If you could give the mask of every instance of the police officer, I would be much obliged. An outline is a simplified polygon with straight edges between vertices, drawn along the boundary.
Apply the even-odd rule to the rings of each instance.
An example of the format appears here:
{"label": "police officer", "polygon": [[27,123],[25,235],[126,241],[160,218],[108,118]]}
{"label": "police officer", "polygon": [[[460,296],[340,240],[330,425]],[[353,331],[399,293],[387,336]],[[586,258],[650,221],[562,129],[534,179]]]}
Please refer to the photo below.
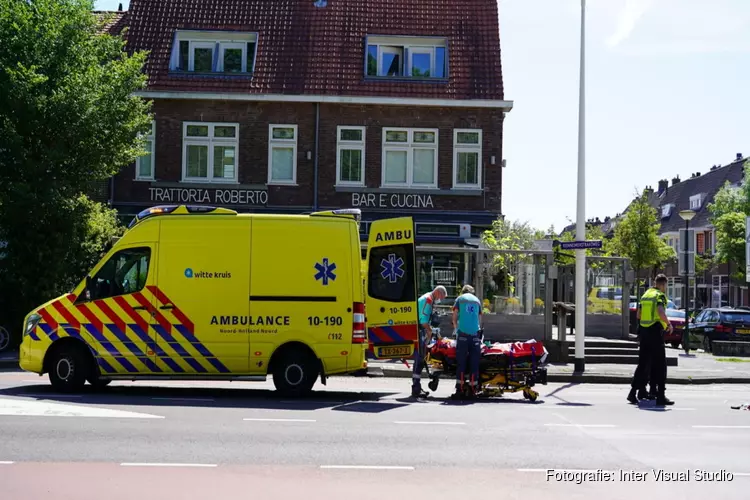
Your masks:
{"label": "police officer", "polygon": [[660,274],[656,277],[654,286],[646,291],[641,299],[637,313],[637,317],[639,321],[639,335],[640,339],[639,362],[635,372],[630,392],[627,399],[631,404],[637,404],[639,399],[649,399],[646,390],[646,384],[650,381],[656,389],[656,406],[662,406],[675,404],[665,397],[666,363],[666,355],[663,336],[664,331],[672,332],[672,327],[666,315],[667,298],[665,294],[667,283],[666,275]]}
{"label": "police officer", "polygon": [[434,290],[423,295],[418,300],[419,329],[418,350],[414,362],[412,378],[412,398],[426,397],[428,393],[422,390],[421,383],[421,373],[424,368],[424,362],[426,354],[426,344],[432,337],[432,333],[431,320],[433,312],[433,305],[447,297],[447,289],[443,286],[437,286]]}
{"label": "police officer", "polygon": [[463,394],[466,370],[467,358],[469,362],[472,395],[477,393],[479,378],[479,367],[481,352],[481,340],[479,334],[481,327],[482,303],[474,294],[474,288],[468,284],[461,289],[461,294],[456,300],[453,307],[453,326],[457,333],[457,347],[456,351],[457,365],[456,397]]}

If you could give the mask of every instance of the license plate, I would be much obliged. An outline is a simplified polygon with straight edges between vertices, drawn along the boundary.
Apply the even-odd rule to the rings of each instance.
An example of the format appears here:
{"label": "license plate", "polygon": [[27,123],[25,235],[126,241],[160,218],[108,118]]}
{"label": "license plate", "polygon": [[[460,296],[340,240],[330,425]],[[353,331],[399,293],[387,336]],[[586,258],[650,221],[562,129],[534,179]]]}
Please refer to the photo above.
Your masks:
{"label": "license plate", "polygon": [[750,330],[746,329],[737,329],[736,332],[738,334],[750,334]]}
{"label": "license plate", "polygon": [[377,347],[377,356],[381,358],[396,357],[410,357],[412,353],[413,346],[409,345],[403,346],[397,346]]}

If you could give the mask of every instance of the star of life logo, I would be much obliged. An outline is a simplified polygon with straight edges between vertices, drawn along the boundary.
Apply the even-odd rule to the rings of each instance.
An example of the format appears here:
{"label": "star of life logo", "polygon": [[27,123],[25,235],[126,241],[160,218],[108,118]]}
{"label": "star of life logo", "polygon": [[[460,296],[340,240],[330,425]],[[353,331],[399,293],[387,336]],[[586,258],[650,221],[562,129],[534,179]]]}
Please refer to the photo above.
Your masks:
{"label": "star of life logo", "polygon": [[403,268],[404,266],[404,260],[400,257],[398,257],[394,254],[389,254],[388,259],[381,259],[381,277],[385,280],[387,280],[391,283],[396,283],[399,279],[403,277],[405,273]]}
{"label": "star of life logo", "polygon": [[317,272],[314,277],[316,281],[321,281],[324,286],[328,285],[329,281],[335,281],[336,277],[335,271],[337,267],[335,263],[329,262],[329,258],[323,258],[321,263],[316,263],[314,267]]}

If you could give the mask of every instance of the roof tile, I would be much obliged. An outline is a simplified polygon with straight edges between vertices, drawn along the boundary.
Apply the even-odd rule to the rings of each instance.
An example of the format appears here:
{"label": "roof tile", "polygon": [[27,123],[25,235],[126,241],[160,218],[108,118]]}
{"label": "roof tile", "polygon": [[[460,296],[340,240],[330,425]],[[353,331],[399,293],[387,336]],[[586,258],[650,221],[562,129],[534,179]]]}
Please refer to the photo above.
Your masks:
{"label": "roof tile", "polygon": [[[151,52],[146,64],[149,90],[199,90],[209,92],[237,92],[263,94],[309,94],[367,96],[405,96],[417,98],[480,99],[503,100],[503,91],[497,1],[490,0],[329,0],[325,8],[316,8],[312,0],[132,0],[127,18],[129,29],[125,36],[130,50],[147,50]],[[174,32],[179,29],[204,29],[253,31],[259,34],[255,71],[252,79],[176,75],[169,72],[169,61]],[[364,41],[367,34],[447,37],[449,45],[449,77],[447,82],[400,82],[364,79]]]}

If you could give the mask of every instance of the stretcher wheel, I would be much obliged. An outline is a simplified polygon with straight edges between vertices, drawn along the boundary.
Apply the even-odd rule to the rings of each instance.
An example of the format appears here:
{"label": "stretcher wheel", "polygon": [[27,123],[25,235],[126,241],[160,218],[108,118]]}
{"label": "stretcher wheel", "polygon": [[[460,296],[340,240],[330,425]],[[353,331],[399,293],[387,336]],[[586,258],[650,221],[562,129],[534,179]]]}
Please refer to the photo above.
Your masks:
{"label": "stretcher wheel", "polygon": [[434,379],[429,382],[428,387],[431,391],[435,392],[437,389],[439,384],[439,380],[438,379]]}

